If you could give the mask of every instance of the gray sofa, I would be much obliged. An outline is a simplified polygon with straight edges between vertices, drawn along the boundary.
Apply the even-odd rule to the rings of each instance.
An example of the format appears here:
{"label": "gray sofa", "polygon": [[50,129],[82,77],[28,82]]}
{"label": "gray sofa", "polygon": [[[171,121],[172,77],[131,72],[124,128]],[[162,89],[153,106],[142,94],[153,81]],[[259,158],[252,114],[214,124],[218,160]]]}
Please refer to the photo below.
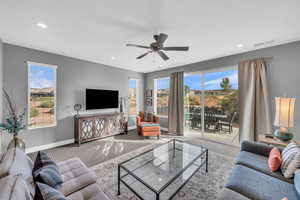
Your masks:
{"label": "gray sofa", "polygon": [[[33,163],[31,159],[22,151],[16,148],[12,148],[7,151],[4,155],[0,161],[0,199],[21,200],[21,199],[28,200],[32,200],[34,195],[34,187],[32,175],[32,169]],[[62,176],[63,182],[60,192],[66,196],[70,200],[109,200],[109,199],[100,188],[97,182],[97,177],[94,171],[90,169],[78,158],[74,158],[57,163],[60,172]]]}
{"label": "gray sofa", "polygon": [[290,200],[299,200],[300,196],[295,189],[294,180],[285,178],[280,171],[274,172],[271,171],[268,166],[268,157],[269,153],[273,147],[265,144],[246,141],[243,141],[241,145],[241,151],[238,157],[237,157],[235,165],[225,187],[221,193],[219,200],[247,200],[251,199],[260,200],[280,200],[286,197]]}

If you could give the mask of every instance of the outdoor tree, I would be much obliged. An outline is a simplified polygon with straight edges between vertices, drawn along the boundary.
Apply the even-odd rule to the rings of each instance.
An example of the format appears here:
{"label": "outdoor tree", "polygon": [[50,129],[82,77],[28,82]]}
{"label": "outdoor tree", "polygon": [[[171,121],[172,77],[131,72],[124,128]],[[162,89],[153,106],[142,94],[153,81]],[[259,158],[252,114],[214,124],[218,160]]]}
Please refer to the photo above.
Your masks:
{"label": "outdoor tree", "polygon": [[238,90],[234,90],[231,94],[226,95],[222,101],[221,100],[221,104],[223,108],[226,112],[231,115],[235,112],[237,112],[238,114],[239,108],[239,103]]}
{"label": "outdoor tree", "polygon": [[184,85],[184,90],[185,94],[188,94],[191,90],[189,86],[188,85]]}
{"label": "outdoor tree", "polygon": [[221,84],[220,82],[220,87],[223,88],[224,91],[226,91],[230,90],[232,86],[231,87],[230,80],[228,77],[224,77],[226,78],[223,78]]}

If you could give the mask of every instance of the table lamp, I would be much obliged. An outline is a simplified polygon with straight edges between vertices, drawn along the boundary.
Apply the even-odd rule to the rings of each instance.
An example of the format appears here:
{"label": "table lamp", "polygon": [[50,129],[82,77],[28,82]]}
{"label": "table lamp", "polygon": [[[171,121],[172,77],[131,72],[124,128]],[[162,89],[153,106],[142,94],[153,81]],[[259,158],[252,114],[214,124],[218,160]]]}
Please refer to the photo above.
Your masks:
{"label": "table lamp", "polygon": [[274,136],[280,140],[284,141],[288,141],[292,139],[293,138],[293,134],[288,129],[294,127],[294,114],[295,98],[277,97],[275,97],[276,109],[274,124],[275,126],[279,127],[279,128],[275,130]]}

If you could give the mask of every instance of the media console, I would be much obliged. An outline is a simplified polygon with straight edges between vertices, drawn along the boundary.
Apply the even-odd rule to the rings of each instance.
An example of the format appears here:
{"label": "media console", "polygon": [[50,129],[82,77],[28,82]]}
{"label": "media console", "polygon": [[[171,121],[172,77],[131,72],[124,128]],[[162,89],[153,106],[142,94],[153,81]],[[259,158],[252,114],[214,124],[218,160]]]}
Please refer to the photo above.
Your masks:
{"label": "media console", "polygon": [[80,144],[86,142],[91,141],[102,138],[116,135],[122,133],[126,133],[127,135],[127,121],[125,115],[122,113],[109,113],[107,114],[97,114],[79,115],[75,115],[74,118],[74,127],[75,141],[80,147]]}

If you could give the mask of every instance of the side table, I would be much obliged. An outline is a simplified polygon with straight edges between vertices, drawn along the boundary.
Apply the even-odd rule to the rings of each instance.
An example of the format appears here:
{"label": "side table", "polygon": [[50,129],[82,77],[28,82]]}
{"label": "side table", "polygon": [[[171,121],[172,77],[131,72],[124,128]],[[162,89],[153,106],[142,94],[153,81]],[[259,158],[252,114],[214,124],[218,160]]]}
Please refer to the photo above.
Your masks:
{"label": "side table", "polygon": [[[291,142],[285,142],[280,140],[275,137],[271,138],[267,137],[264,136],[266,135],[259,135],[258,139],[258,143],[259,142],[271,145],[284,147],[288,145]],[[295,141],[298,143],[299,143],[299,141]]]}

